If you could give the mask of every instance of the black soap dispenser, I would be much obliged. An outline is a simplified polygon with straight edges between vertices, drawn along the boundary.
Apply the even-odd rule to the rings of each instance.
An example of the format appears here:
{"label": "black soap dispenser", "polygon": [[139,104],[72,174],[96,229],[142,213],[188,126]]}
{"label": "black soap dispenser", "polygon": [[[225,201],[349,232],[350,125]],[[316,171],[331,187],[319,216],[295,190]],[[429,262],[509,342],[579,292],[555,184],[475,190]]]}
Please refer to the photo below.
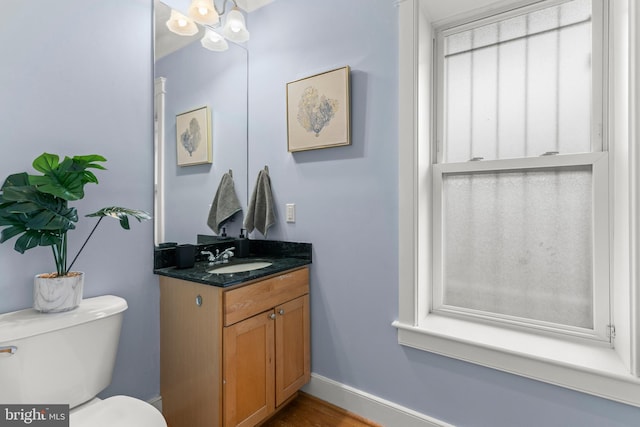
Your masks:
{"label": "black soap dispenser", "polygon": [[239,237],[236,241],[236,250],[235,257],[241,258],[249,256],[249,244],[250,244],[249,240],[245,235],[245,229],[241,227],[241,231]]}

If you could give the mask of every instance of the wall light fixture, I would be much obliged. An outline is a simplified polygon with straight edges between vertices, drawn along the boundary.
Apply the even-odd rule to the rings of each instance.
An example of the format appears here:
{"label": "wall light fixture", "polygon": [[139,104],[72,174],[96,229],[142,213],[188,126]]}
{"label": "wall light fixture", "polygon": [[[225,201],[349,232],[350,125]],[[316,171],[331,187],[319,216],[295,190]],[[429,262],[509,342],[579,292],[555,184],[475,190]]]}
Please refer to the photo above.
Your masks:
{"label": "wall light fixture", "polygon": [[[238,43],[249,41],[250,34],[247,28],[244,16],[238,7],[235,0],[223,0],[221,10],[215,5],[215,0],[192,0],[187,12],[188,17],[172,9],[170,18],[166,23],[168,29],[178,35],[189,36],[198,33],[199,29],[196,22],[204,26],[205,34],[201,41],[202,46],[213,51],[223,51],[229,48],[226,39]],[[233,7],[225,16],[226,6],[229,1],[233,2]],[[224,17],[224,26],[220,21]]]}

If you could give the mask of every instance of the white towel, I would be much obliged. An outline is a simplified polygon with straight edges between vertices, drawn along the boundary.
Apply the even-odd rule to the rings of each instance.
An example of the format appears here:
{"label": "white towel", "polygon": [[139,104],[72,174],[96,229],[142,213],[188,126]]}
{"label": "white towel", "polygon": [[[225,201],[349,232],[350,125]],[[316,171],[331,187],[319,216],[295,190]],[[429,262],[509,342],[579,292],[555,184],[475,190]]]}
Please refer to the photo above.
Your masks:
{"label": "white towel", "polygon": [[207,222],[208,226],[217,234],[219,234],[220,226],[238,212],[242,210],[241,206],[236,194],[233,179],[229,173],[225,173],[222,178],[212,203]]}
{"label": "white towel", "polygon": [[249,233],[256,229],[262,233],[266,238],[269,227],[275,224],[274,204],[271,190],[270,177],[266,169],[259,172],[255,187],[250,200],[244,222],[244,227]]}

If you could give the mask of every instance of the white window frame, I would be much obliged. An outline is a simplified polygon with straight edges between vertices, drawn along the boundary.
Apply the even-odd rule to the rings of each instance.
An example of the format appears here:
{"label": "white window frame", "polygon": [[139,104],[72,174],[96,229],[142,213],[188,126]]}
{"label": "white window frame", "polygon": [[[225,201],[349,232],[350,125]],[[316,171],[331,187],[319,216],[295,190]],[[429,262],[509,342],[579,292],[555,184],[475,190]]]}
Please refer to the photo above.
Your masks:
{"label": "white window frame", "polygon": [[[640,57],[635,39],[640,23],[640,6],[629,0],[615,0],[607,9],[607,17],[611,30],[606,81],[610,88],[607,103],[610,107],[607,111],[609,128],[603,130],[611,141],[607,162],[609,178],[608,215],[611,221],[608,233],[610,269],[607,273],[611,282],[611,311],[615,329],[615,346],[592,340],[569,339],[563,336],[547,335],[470,319],[445,316],[432,311],[432,290],[434,269],[431,246],[436,234],[433,228],[433,152],[430,148],[431,128],[428,118],[432,116],[430,98],[435,91],[431,83],[432,25],[419,0],[405,0],[399,3],[399,313],[395,323],[400,344],[539,380],[640,407],[640,389],[639,368],[640,294],[637,283],[640,278],[640,148],[636,146],[636,136],[640,136]],[[524,2],[508,1],[505,5]],[[486,8],[487,17],[492,12]]]}

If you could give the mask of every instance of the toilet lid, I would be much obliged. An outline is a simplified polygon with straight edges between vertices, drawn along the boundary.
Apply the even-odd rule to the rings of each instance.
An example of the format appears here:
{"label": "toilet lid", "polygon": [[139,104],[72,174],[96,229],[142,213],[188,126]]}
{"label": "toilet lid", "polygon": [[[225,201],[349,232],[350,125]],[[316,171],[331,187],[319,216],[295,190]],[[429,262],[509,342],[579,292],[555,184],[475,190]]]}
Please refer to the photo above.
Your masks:
{"label": "toilet lid", "polygon": [[141,400],[126,396],[114,396],[109,398],[77,408],[70,415],[70,427],[166,427],[167,425],[164,418],[158,410],[151,405]]}

